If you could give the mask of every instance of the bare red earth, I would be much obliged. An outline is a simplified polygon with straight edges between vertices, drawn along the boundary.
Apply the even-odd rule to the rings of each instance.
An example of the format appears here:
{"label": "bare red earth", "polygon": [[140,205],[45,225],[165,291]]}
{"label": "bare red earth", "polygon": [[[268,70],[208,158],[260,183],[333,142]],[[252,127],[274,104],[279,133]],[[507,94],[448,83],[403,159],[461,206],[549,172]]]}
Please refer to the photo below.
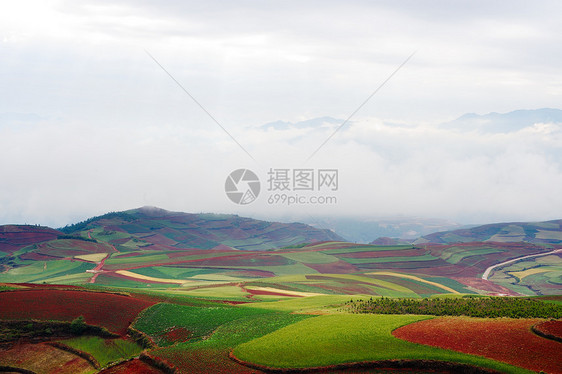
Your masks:
{"label": "bare red earth", "polygon": [[547,321],[537,324],[533,328],[544,335],[551,336],[562,340],[562,320],[553,320]]}
{"label": "bare red earth", "polygon": [[429,320],[425,320],[398,328],[392,333],[395,337],[416,343],[429,345],[471,354],[478,355],[536,371],[544,371],[548,373],[562,373],[562,354],[561,343],[540,337],[531,332],[531,327],[543,320],[535,319],[484,319],[464,317],[443,317]]}
{"label": "bare red earth", "polygon": [[239,364],[229,359],[227,350],[213,349],[204,349],[179,351],[178,350],[165,349],[151,353],[154,355],[163,358],[168,362],[178,368],[178,373],[201,374],[256,374],[264,372],[258,370],[249,368]]}
{"label": "bare red earth", "polygon": [[208,256],[211,254],[222,254],[226,255],[239,254],[240,251],[232,250],[234,249],[226,250],[218,250],[214,249],[208,250],[192,249],[194,250],[177,250],[173,252],[167,253],[168,258],[175,258],[187,256],[197,256],[201,255]]}
{"label": "bare red earth", "polygon": [[143,374],[162,374],[162,371],[156,369],[144,362],[137,359],[133,359],[135,360],[128,361],[124,363],[110,368],[102,371],[98,374],[124,374],[128,373]]}
{"label": "bare red earth", "polygon": [[460,277],[458,278],[452,278],[463,284],[470,287],[489,292],[490,294],[516,296],[519,294],[502,286],[494,283],[490,281],[479,278]]}
{"label": "bare red earth", "polygon": [[140,311],[155,303],[147,300],[142,300],[132,297],[107,293],[66,290],[42,289],[4,292],[0,293],[0,319],[17,320],[28,319],[70,321],[82,315],[88,324],[102,326],[121,335],[125,335],[128,326]]}
{"label": "bare red earth", "polygon": [[376,250],[370,251],[355,252],[336,254],[338,253],[333,254],[333,255],[344,258],[376,258],[387,257],[410,256],[421,256],[426,255],[428,251],[420,248],[418,249],[397,250],[377,251]]}
{"label": "bare red earth", "polygon": [[184,342],[188,340],[192,337],[193,333],[190,331],[182,327],[175,327],[165,332],[164,336],[167,341],[172,342]]}
{"label": "bare red earth", "polygon": [[0,251],[6,252],[11,254],[17,250],[31,244],[57,239],[59,235],[62,235],[62,232],[45,227],[18,225],[5,225],[0,227]]}

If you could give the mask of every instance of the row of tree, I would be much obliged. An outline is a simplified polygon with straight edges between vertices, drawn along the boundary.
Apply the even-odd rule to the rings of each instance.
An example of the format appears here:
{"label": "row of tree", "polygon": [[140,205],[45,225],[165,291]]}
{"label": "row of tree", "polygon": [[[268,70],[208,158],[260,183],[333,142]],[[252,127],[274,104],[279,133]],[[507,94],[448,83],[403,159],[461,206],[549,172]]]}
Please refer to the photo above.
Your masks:
{"label": "row of tree", "polygon": [[420,299],[402,298],[398,299],[381,297],[367,300],[352,300],[346,303],[345,309],[354,313],[395,314],[411,314],[445,316],[462,316],[493,318],[503,317],[516,318],[562,318],[562,305],[544,302],[535,299],[515,297],[478,297],[446,298],[426,298]]}

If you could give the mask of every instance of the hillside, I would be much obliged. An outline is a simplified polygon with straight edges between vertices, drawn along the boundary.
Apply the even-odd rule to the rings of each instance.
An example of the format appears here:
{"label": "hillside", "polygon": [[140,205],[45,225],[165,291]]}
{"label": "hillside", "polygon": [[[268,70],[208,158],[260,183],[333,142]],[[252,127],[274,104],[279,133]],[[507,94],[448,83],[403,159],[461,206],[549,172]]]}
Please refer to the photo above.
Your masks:
{"label": "hillside", "polygon": [[10,254],[26,246],[33,244],[56,239],[64,233],[47,227],[27,225],[4,225],[0,227],[0,258],[2,253]]}
{"label": "hillside", "polygon": [[524,242],[540,244],[562,244],[562,220],[551,220],[553,221],[535,222],[519,222],[488,224],[467,229],[437,232],[432,234],[426,235],[414,242],[415,244],[428,243],[450,244],[455,243],[480,242]]}
{"label": "hillside", "polygon": [[288,224],[262,221],[232,215],[190,214],[145,207],[128,211],[110,213],[58,230],[34,226],[3,226],[0,231],[0,283],[42,283],[79,285],[88,283],[116,287],[178,289],[187,294],[229,295],[243,299],[265,295],[281,297],[315,294],[361,294],[416,297],[449,292],[499,294],[551,295],[559,293],[561,265],[559,231],[560,221],[536,223],[510,223],[480,226],[472,229],[443,232],[428,235],[414,245],[383,238],[369,245],[344,242],[331,232],[298,223]]}
{"label": "hillside", "polygon": [[132,248],[157,249],[186,249],[190,248],[211,249],[217,247],[244,250],[268,250],[297,244],[343,239],[331,231],[319,229],[300,223],[283,223],[262,221],[235,215],[217,214],[194,214],[179,212],[173,212],[153,207],[142,207],[142,208],[108,214],[60,229],[66,233],[91,237],[117,246],[122,245]]}

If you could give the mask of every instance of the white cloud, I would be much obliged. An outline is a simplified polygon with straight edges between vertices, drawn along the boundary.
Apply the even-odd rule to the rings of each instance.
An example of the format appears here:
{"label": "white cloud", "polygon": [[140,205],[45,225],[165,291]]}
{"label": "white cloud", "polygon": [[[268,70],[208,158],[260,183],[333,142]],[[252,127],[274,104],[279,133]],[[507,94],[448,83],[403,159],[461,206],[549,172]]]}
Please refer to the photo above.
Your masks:
{"label": "white cloud", "polygon": [[[233,168],[248,167],[266,172],[269,167],[298,167],[335,128],[275,130],[262,130],[256,126],[280,119],[294,121],[324,116],[347,118],[414,49],[417,53],[354,118],[355,122],[337,134],[310,162],[311,167],[338,167],[341,171],[341,205],[318,209],[329,214],[397,214],[440,215],[453,218],[554,218],[562,204],[554,191],[560,185],[561,125],[544,123],[513,133],[454,132],[431,124],[455,118],[466,112],[507,112],[518,108],[555,107],[561,102],[560,2],[546,1],[529,6],[527,2],[421,1],[279,2],[99,1],[19,1],[0,4],[0,112],[40,118],[29,123],[0,120],[0,222],[32,220],[60,225],[96,213],[150,204],[186,211],[238,211],[221,193],[225,177]],[[260,162],[256,166],[145,53],[146,48]],[[242,211],[248,213],[272,208],[261,204]]]}

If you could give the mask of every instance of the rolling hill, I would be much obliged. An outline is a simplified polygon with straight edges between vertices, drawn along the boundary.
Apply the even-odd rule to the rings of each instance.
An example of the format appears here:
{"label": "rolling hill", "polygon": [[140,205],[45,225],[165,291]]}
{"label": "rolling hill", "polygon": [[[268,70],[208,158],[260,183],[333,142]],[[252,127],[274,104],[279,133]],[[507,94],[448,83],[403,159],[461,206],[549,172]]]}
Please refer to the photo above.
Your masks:
{"label": "rolling hill", "polygon": [[297,223],[288,224],[262,221],[231,215],[174,213],[158,208],[144,207],[122,212],[109,213],[57,230],[34,226],[4,226],[0,231],[0,283],[39,283],[81,285],[88,283],[113,287],[177,289],[186,294],[228,296],[243,299],[249,298],[303,296],[313,294],[359,294],[415,297],[443,293],[462,293],[548,295],[559,293],[562,261],[560,257],[560,221],[497,224],[430,234],[413,243],[396,242],[388,238],[368,245],[345,242],[332,232]]}
{"label": "rolling hill", "polygon": [[428,243],[438,243],[442,244],[476,242],[524,242],[540,244],[562,244],[562,220],[552,220],[541,222],[518,222],[489,224],[466,229],[438,232],[423,236],[414,242],[415,244]]}
{"label": "rolling hill", "polygon": [[328,230],[319,229],[300,223],[283,223],[263,221],[226,214],[194,214],[179,212],[173,212],[153,207],[142,207],[142,208],[108,214],[90,219],[61,229],[65,233],[92,237],[114,245],[122,245],[130,248],[159,249],[185,249],[190,248],[211,249],[216,247],[243,250],[268,250],[296,244],[333,240],[343,240],[340,236]]}
{"label": "rolling hill", "polygon": [[[422,243],[414,244],[383,238],[371,245],[340,241],[333,233],[301,224],[282,224],[229,215],[179,213],[146,207],[99,216],[58,230],[37,226],[0,226],[0,332],[0,367],[17,372],[106,373],[258,373],[318,366],[331,370],[334,364],[348,369],[407,368],[429,372],[488,372],[477,368],[493,369],[497,372],[530,373],[527,369],[552,371],[560,360],[556,341],[536,334],[532,328],[546,324],[546,332],[556,338],[560,320],[546,320],[560,317],[560,290],[562,286],[562,245],[556,241],[561,221],[499,224],[432,234]],[[462,345],[448,346],[450,332],[468,324],[476,327],[463,330]],[[440,339],[420,335],[418,323],[427,321]],[[390,308],[383,312],[358,309],[360,305]],[[396,338],[393,331],[402,325],[409,337]],[[530,298],[481,297],[485,295],[542,296]],[[499,332],[503,339],[489,339],[490,328],[495,338]],[[380,349],[366,349],[376,341]]]}

